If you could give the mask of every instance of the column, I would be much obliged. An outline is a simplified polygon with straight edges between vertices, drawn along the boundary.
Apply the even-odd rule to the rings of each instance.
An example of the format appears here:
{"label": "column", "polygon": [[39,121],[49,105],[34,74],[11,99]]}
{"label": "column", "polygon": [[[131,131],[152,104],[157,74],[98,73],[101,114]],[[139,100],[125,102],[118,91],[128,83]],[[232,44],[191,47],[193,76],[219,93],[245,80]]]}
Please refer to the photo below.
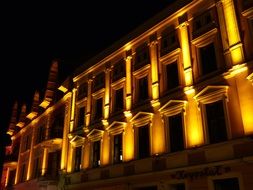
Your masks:
{"label": "column", "polygon": [[92,95],[92,83],[93,79],[91,78],[89,78],[88,81],[88,87],[87,102],[86,110],[85,119],[86,124],[85,127],[85,132],[88,132],[89,131],[88,126],[90,125],[91,115],[91,111]]}
{"label": "column", "polygon": [[182,51],[183,63],[184,72],[185,80],[185,85],[186,85],[185,89],[185,93],[191,93],[192,91],[193,80],[192,67],[190,49],[188,33],[188,30],[187,15],[183,15],[183,16],[179,18],[179,24],[180,22],[179,29],[180,39]]}
{"label": "column", "polygon": [[33,149],[35,138],[36,133],[34,132],[36,131],[34,127],[32,129],[31,145],[30,147],[29,158],[27,172],[27,180],[30,180],[32,176],[33,164],[34,157],[33,153]]}
{"label": "column", "polygon": [[132,81],[131,64],[132,56],[132,52],[133,51],[129,50],[127,51],[126,52],[126,56],[125,60],[126,68],[126,88],[125,111],[124,113],[126,117],[132,116],[131,115],[132,99]]}
{"label": "column", "polygon": [[236,14],[234,5],[233,0],[221,0],[222,4],[225,22],[226,27],[227,31],[228,41],[231,58],[233,66],[238,64],[242,64],[244,61],[244,54],[239,32]]}
{"label": "column", "polygon": [[104,126],[107,126],[108,125],[108,121],[107,120],[109,117],[110,110],[109,112],[110,106],[110,71],[111,71],[110,67],[109,67],[105,69],[105,88],[104,103],[104,117],[103,122],[102,120]]}
{"label": "column", "polygon": [[157,45],[158,43],[156,34],[154,34],[150,36],[149,50],[150,54],[151,67],[151,71],[152,89],[152,101],[151,103],[153,107],[159,106],[160,105],[159,100],[159,88],[158,71],[158,59],[157,50],[158,52]]}

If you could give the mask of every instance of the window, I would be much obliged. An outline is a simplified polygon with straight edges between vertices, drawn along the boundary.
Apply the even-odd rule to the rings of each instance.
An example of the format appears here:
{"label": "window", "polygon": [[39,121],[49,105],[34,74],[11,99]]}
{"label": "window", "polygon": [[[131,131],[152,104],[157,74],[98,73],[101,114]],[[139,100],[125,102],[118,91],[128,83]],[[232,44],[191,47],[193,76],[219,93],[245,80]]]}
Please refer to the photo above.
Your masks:
{"label": "window", "polygon": [[12,170],[10,170],[8,180],[8,184],[7,185],[8,187],[14,185],[15,181],[16,169]]}
{"label": "window", "polygon": [[50,152],[48,155],[48,166],[46,171],[46,175],[47,175],[53,178],[53,179],[57,177],[58,177],[59,173],[58,173],[60,169],[61,154],[61,150],[54,152]]}
{"label": "window", "polygon": [[205,104],[207,122],[209,138],[209,142],[212,143],[216,143],[221,142],[227,140],[227,135],[225,117],[223,103],[223,101],[222,100],[209,104]]}
{"label": "window", "polygon": [[239,182],[237,178],[228,178],[226,179],[218,179],[213,181],[214,185],[214,190],[240,190],[239,186]]}
{"label": "window", "polygon": [[149,130],[149,125],[145,125],[145,126],[138,127],[138,158],[142,159],[143,158],[149,157],[150,155],[150,147]]}
{"label": "window", "polygon": [[114,82],[124,77],[125,77],[126,72],[125,71],[125,62],[122,58],[120,61],[115,64],[113,70],[112,81]]}
{"label": "window", "polygon": [[95,77],[93,85],[94,85],[93,88],[94,93],[95,91],[100,90],[100,89],[105,87],[105,73],[103,72],[99,74]]}
{"label": "window", "polygon": [[51,139],[56,138],[62,138],[63,134],[64,122],[64,114],[63,113],[56,116],[55,117],[55,118],[52,124],[50,131],[50,137]]}
{"label": "window", "polygon": [[144,77],[139,79],[138,82],[138,90],[139,92],[138,101],[144,101],[148,99],[149,98],[148,89],[148,76],[146,76]]}
{"label": "window", "polygon": [[116,112],[124,109],[124,95],[123,88],[121,88],[115,91],[115,95],[114,110]]}
{"label": "window", "polygon": [[161,45],[161,50],[160,52],[161,56],[162,56],[174,50],[179,47],[178,38],[177,39],[177,34],[176,30],[175,30],[172,28],[168,29],[164,29],[166,30],[162,32]]}
{"label": "window", "polygon": [[30,136],[28,133],[27,135],[22,138],[24,138],[23,141],[23,145],[22,148],[23,146],[23,151],[25,151],[29,149],[31,144],[31,141]]}
{"label": "window", "polygon": [[122,155],[123,157],[122,152],[122,134],[119,134],[114,136],[114,142],[113,140],[114,144],[113,159],[114,163],[117,163],[122,162]]}
{"label": "window", "polygon": [[217,63],[216,59],[215,48],[214,43],[211,43],[203,47],[199,48],[200,59],[201,65],[201,74],[204,75],[208,74],[217,70]]}
{"label": "window", "polygon": [[100,164],[100,140],[98,141],[93,142],[93,167],[98,167]]}
{"label": "window", "polygon": [[45,140],[45,126],[41,126],[37,129],[37,133],[36,144],[37,144]]}
{"label": "window", "polygon": [[179,81],[178,70],[177,61],[174,62],[166,65],[166,72],[167,90],[169,90],[175,88],[179,86]]}
{"label": "window", "polygon": [[212,14],[212,10],[209,10],[196,17],[193,21],[193,29],[192,36],[193,34],[193,39],[207,32],[216,27],[216,23],[214,19]]}
{"label": "window", "polygon": [[77,99],[79,100],[87,96],[87,83],[85,83],[81,84],[78,88],[78,94]]}
{"label": "window", "polygon": [[243,10],[250,9],[248,8],[253,7],[253,3],[252,0],[245,0],[241,1],[243,2]]}
{"label": "window", "polygon": [[81,163],[82,153],[82,146],[78,146],[80,147],[76,147],[75,150],[75,156],[74,165],[74,169],[75,171],[79,171],[81,167]]}
{"label": "window", "polygon": [[133,66],[134,70],[134,71],[139,69],[145,65],[149,63],[149,49],[147,45],[145,44],[144,44],[140,45],[140,46],[136,48],[136,53],[134,67]]}
{"label": "window", "polygon": [[97,120],[102,118],[103,110],[103,98],[100,98],[95,101],[94,119]]}
{"label": "window", "polygon": [[179,114],[171,116],[168,119],[169,128],[168,131],[169,134],[168,135],[170,143],[170,151],[173,152],[179,151],[184,149],[184,139],[182,118],[182,114],[180,112]]}
{"label": "window", "polygon": [[40,169],[40,163],[39,158],[35,158],[37,159],[34,159],[33,172],[33,178],[36,178],[40,176],[40,171],[41,167]]}
{"label": "window", "polygon": [[80,128],[84,127],[84,121],[85,111],[85,107],[81,107],[79,108],[78,119],[78,126],[76,127]]}
{"label": "window", "polygon": [[26,164],[24,164],[21,166],[20,175],[20,182],[24,182],[26,179],[26,174],[25,176],[26,172]]}
{"label": "window", "polygon": [[179,184],[173,184],[169,185],[169,190],[185,190],[185,184],[181,183]]}

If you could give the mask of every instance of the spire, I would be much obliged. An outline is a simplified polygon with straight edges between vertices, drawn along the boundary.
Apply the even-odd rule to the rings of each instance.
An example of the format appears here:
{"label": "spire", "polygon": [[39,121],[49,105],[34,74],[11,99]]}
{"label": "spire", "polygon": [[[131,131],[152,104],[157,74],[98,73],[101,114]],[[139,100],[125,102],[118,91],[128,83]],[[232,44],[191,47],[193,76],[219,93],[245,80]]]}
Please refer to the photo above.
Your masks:
{"label": "spire", "polygon": [[40,107],[47,108],[50,103],[51,103],[54,97],[54,94],[57,86],[58,70],[58,62],[59,61],[55,60],[51,62],[53,63],[52,64],[50,68],[48,80],[46,89],[43,102],[39,105],[42,106]]}
{"label": "spire", "polygon": [[26,104],[23,104],[21,110],[18,123],[15,125],[21,128],[24,126],[25,122],[25,118],[27,113],[26,112],[26,107],[27,109]]}
{"label": "spire", "polygon": [[12,136],[15,131],[15,128],[17,120],[18,103],[17,101],[16,101],[13,106],[12,113],[10,121],[9,126],[7,133],[8,134]]}
{"label": "spire", "polygon": [[31,120],[37,116],[38,114],[39,97],[39,93],[37,90],[34,95],[33,102],[32,106],[31,111],[26,117]]}

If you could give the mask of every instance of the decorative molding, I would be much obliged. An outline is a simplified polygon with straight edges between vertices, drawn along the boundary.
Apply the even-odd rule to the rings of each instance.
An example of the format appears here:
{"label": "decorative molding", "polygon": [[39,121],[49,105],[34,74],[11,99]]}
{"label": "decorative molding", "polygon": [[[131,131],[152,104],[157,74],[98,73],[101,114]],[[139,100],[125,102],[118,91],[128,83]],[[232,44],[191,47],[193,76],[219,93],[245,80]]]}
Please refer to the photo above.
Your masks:
{"label": "decorative molding", "polygon": [[159,109],[159,111],[162,115],[169,116],[175,115],[183,111],[184,112],[186,108],[187,102],[188,101],[182,100],[171,100],[169,101],[163,106]]}

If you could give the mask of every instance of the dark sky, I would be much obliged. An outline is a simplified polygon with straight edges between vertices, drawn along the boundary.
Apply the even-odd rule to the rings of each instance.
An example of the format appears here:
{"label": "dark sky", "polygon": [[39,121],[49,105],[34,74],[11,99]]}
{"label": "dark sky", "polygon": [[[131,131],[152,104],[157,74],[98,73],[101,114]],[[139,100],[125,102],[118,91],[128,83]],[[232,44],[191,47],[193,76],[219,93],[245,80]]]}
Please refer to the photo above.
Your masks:
{"label": "dark sky", "polygon": [[[18,2],[8,1],[0,4],[0,31],[1,37],[0,44],[1,48],[0,59],[0,79],[1,83],[0,100],[0,136],[2,141],[10,120],[11,110],[16,99],[20,105],[26,102],[29,104],[32,100],[35,90],[42,91],[46,86],[49,68],[52,60],[56,58],[60,60],[60,68],[63,70],[62,75],[67,75],[77,67],[81,60],[85,60],[92,57],[102,50],[109,46],[115,41],[126,35],[131,31],[148,19],[167,6],[173,0],[138,0],[116,1],[83,1],[83,3],[78,3],[74,1],[61,1],[57,2],[53,1],[49,2],[43,1],[16,1]],[[2,146],[4,142],[0,142]]]}

